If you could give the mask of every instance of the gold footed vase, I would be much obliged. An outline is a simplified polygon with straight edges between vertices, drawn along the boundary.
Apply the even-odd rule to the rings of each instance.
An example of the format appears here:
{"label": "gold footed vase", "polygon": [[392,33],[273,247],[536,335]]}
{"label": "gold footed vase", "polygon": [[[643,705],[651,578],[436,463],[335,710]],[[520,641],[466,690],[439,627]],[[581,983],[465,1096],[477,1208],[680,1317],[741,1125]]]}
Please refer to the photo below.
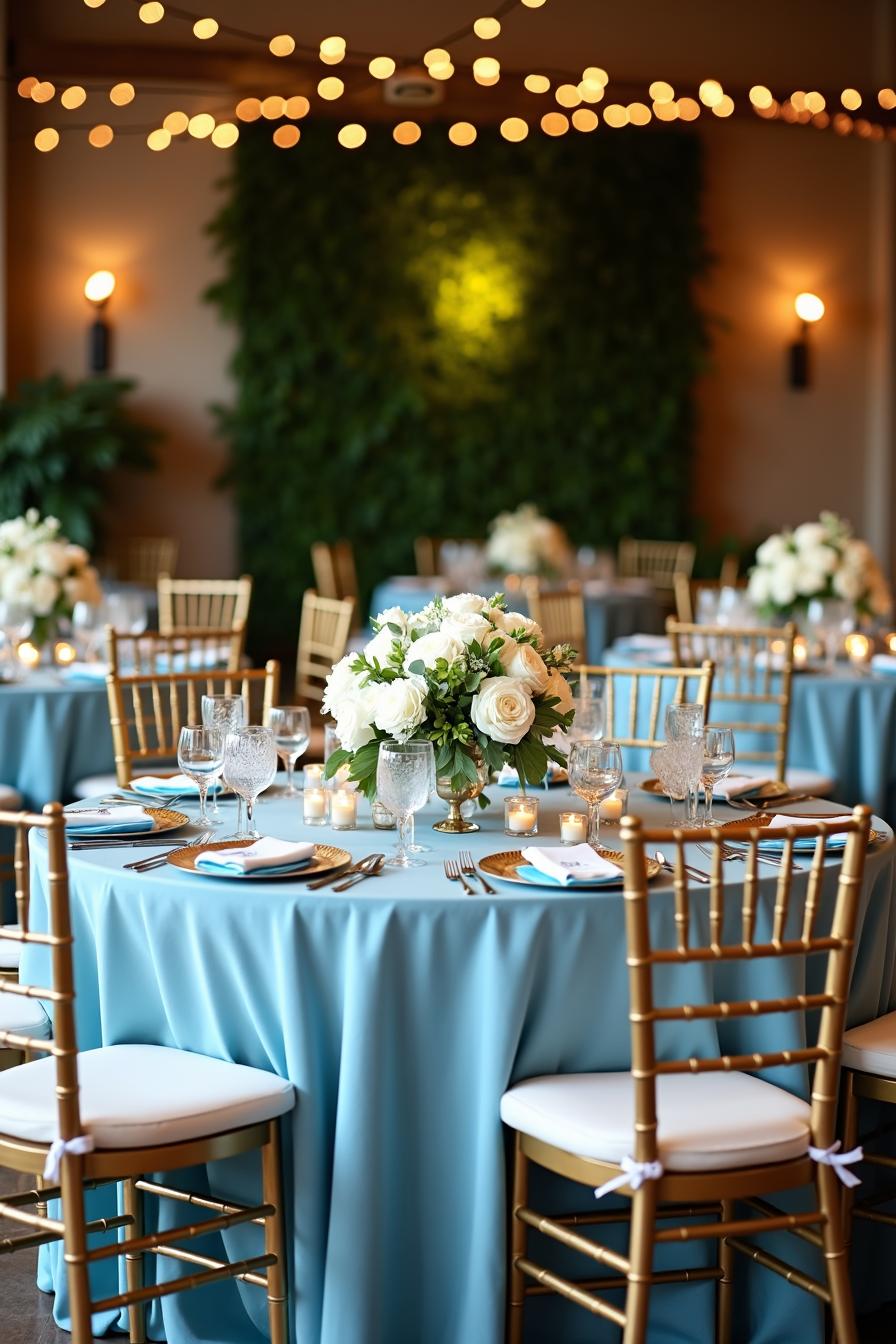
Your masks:
{"label": "gold footed vase", "polygon": [[478,749],[470,753],[477,770],[477,779],[475,783],[469,781],[461,791],[453,789],[449,777],[438,777],[436,781],[436,791],[439,797],[448,802],[450,807],[449,815],[441,821],[433,824],[432,830],[444,833],[459,834],[477,832],[481,829],[478,824],[463,818],[460,809],[462,803],[478,798],[486,785],[487,775],[484,761]]}

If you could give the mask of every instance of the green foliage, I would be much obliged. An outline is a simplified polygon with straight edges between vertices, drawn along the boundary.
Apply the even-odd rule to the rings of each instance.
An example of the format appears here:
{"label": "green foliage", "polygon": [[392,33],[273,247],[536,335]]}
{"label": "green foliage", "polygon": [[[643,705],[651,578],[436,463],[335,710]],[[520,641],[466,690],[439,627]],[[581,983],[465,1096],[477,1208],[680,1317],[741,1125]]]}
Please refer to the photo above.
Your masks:
{"label": "green foliage", "polygon": [[287,155],[270,144],[269,128],[242,130],[227,201],[211,228],[225,272],[208,296],[238,332],[235,405],[218,413],[232,452],[228,481],[236,492],[243,564],[256,577],[255,641],[276,644],[284,608],[311,582],[309,547],[312,540],[348,537],[355,543],[364,590],[389,573],[409,571],[416,534],[482,535],[494,515],[529,498],[565,525],[576,544],[611,545],[626,532],[675,537],[686,531],[691,449],[691,385],[702,358],[705,325],[694,304],[693,285],[705,262],[699,219],[699,143],[690,133],[633,131],[507,143],[491,130],[461,152],[435,127],[413,151],[394,145],[386,129],[372,131],[362,151],[349,154],[337,145],[330,125],[304,127],[301,146]]}
{"label": "green foliage", "polygon": [[36,507],[43,516],[51,515],[60,519],[63,534],[76,543],[92,549],[97,539],[105,474],[116,467],[148,469],[154,464],[149,445],[157,435],[131,419],[121,403],[134,384],[124,379],[93,378],[69,386],[58,374],[41,380],[21,383],[14,398],[0,401],[0,519],[21,515],[28,507]]}

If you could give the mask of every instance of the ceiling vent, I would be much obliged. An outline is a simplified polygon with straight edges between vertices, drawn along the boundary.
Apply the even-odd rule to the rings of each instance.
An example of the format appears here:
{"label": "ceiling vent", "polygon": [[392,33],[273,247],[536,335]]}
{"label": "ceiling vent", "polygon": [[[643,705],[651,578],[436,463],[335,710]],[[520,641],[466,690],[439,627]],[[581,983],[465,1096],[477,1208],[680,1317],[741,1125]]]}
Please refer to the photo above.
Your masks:
{"label": "ceiling vent", "polygon": [[384,82],[384,101],[389,104],[407,107],[418,107],[435,106],[444,100],[444,89],[443,82],[433,79],[423,68],[409,68],[398,72]]}

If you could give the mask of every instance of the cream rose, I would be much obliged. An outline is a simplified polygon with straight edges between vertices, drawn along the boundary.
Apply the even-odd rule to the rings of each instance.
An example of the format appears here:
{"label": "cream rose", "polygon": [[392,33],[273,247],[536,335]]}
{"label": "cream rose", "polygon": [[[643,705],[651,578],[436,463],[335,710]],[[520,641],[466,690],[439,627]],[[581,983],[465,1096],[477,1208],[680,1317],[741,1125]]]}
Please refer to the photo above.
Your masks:
{"label": "cream rose", "polygon": [[544,638],[541,626],[529,617],[518,612],[500,613],[500,625],[508,634],[521,629],[525,635],[535,638],[539,644],[543,644]]}
{"label": "cream rose", "polygon": [[342,701],[356,694],[359,689],[358,679],[350,669],[356,655],[351,654],[344,657],[334,665],[326,680],[322,706],[324,712],[335,716]]}
{"label": "cream rose", "polygon": [[517,677],[504,676],[484,679],[472,701],[470,713],[474,725],[492,740],[510,744],[517,744],[527,733],[535,718],[535,706],[522,681]]}
{"label": "cream rose", "polygon": [[48,574],[40,573],[34,577],[31,583],[31,597],[34,613],[38,616],[48,615],[53,608],[60,594],[60,586],[57,579]]}
{"label": "cream rose", "polygon": [[496,633],[495,628],[484,614],[473,612],[462,612],[451,614],[443,619],[440,633],[458,640],[467,645],[475,640],[486,648]]}
{"label": "cream rose", "polygon": [[551,669],[548,673],[545,691],[546,697],[556,697],[561,702],[553,707],[558,713],[565,713],[574,708],[574,698],[567,679],[555,669]]}
{"label": "cream rose", "polygon": [[443,604],[444,610],[452,614],[483,613],[489,608],[489,600],[473,593],[461,593],[445,599]]}
{"label": "cream rose", "polygon": [[398,679],[376,686],[374,723],[380,730],[401,741],[407,740],[426,717],[426,685],[418,678],[411,677]]}
{"label": "cream rose", "polygon": [[464,657],[464,645],[455,637],[439,631],[422,636],[411,644],[405,656],[405,670],[409,669],[412,663],[419,661],[428,669],[433,668],[440,657],[450,664]]}
{"label": "cream rose", "polygon": [[531,695],[540,694],[548,684],[548,671],[541,657],[532,645],[526,644],[519,644],[508,638],[500,651],[500,658],[508,676],[518,678],[525,686]]}
{"label": "cream rose", "polygon": [[374,697],[367,687],[340,701],[335,713],[337,734],[343,747],[350,752],[355,752],[374,738],[373,716],[375,711]]}

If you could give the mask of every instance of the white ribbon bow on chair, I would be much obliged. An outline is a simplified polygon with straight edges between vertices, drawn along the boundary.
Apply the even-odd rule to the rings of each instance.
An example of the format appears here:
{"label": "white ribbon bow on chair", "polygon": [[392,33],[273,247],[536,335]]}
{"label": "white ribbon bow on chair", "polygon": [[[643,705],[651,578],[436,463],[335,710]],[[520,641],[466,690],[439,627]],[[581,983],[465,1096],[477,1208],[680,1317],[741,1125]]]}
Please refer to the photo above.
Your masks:
{"label": "white ribbon bow on chair", "polygon": [[627,1155],[622,1158],[620,1163],[622,1170],[618,1175],[610,1179],[594,1191],[595,1198],[600,1199],[605,1195],[625,1185],[629,1185],[631,1189],[636,1191],[648,1180],[659,1180],[662,1176],[664,1170],[661,1161],[645,1162],[638,1162]]}
{"label": "white ribbon bow on chair", "polygon": [[86,1134],[67,1140],[59,1138],[54,1140],[48,1152],[43,1173],[43,1178],[55,1183],[59,1177],[62,1159],[65,1153],[76,1155],[83,1155],[94,1150],[94,1141],[92,1136]]}
{"label": "white ribbon bow on chair", "polygon": [[831,1166],[835,1171],[840,1180],[846,1187],[851,1188],[861,1184],[861,1180],[848,1167],[864,1159],[863,1147],[858,1146],[846,1153],[840,1153],[841,1141],[839,1140],[825,1150],[809,1145],[808,1154],[811,1159],[819,1164]]}

